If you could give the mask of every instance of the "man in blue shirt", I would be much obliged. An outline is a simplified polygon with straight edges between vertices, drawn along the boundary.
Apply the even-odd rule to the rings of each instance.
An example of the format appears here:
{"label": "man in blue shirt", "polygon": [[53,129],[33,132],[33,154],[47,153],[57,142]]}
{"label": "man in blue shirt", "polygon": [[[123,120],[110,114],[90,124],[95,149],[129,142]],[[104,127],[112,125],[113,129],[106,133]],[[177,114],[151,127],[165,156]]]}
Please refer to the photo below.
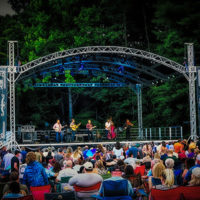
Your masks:
{"label": "man in blue shirt", "polygon": [[129,152],[129,156],[130,154],[133,155],[134,158],[137,158],[139,150],[138,152],[138,147],[137,149],[134,143],[131,148],[130,147],[128,154]]}
{"label": "man in blue shirt", "polygon": [[189,169],[185,177],[185,182],[189,182],[191,180],[192,170],[198,167],[200,167],[200,155],[198,155],[196,159],[196,165],[195,165]]}

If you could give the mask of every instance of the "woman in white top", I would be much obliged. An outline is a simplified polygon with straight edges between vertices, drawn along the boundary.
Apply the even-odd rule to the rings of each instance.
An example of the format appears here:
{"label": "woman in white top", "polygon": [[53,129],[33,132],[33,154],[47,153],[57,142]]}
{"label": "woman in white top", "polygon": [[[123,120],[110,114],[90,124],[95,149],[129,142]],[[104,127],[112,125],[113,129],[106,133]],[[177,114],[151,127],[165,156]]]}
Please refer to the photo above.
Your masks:
{"label": "woman in white top", "polygon": [[113,149],[113,154],[117,156],[115,157],[118,159],[123,159],[124,157],[123,153],[123,149],[120,144],[120,142],[116,142],[115,147]]}

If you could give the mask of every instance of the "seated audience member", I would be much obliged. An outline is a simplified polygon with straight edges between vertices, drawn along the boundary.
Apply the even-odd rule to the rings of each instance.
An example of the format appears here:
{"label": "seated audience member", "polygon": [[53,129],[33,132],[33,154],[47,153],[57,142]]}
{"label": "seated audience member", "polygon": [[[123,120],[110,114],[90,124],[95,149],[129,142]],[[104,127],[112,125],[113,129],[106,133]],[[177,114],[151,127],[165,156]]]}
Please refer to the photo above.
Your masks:
{"label": "seated audience member", "polygon": [[184,178],[185,182],[189,183],[188,182],[191,180],[192,170],[198,167],[200,167],[200,155],[197,155],[196,160],[196,165],[195,165],[189,169],[186,175],[185,176],[185,180]]}
{"label": "seated audience member", "polygon": [[151,156],[152,152],[152,148],[150,144],[147,143],[143,146],[142,151],[144,155],[144,156],[149,155]]}
{"label": "seated audience member", "polygon": [[174,173],[172,169],[165,169],[162,174],[161,177],[161,184],[159,185],[153,186],[157,189],[160,189],[165,190],[177,187],[177,186],[174,185]]}
{"label": "seated audience member", "polygon": [[191,181],[189,182],[189,186],[200,186],[200,167],[197,167],[193,169],[192,172]]}
{"label": "seated audience member", "polygon": [[166,168],[171,169],[175,168],[174,167],[174,160],[171,158],[169,158],[165,160],[165,164]]}
{"label": "seated audience member", "polygon": [[[83,165],[84,167],[83,173],[79,174],[73,176],[69,181],[69,185],[73,186],[75,185],[81,187],[88,187],[93,186],[103,181],[103,178],[99,175],[95,173],[93,173],[93,164],[91,162],[87,162]],[[98,192],[95,192],[91,194],[84,193],[78,194],[81,195],[83,197],[89,196],[93,194],[98,194]]]}
{"label": "seated audience member", "polygon": [[182,174],[182,178],[185,179],[185,177],[189,169],[195,165],[195,160],[193,159],[189,159],[189,158],[185,160],[185,165],[184,170]]}
{"label": "seated audience member", "polygon": [[165,170],[165,165],[164,167],[163,163],[159,162],[160,163],[155,164],[152,170],[152,175],[154,176],[150,177],[149,178],[149,189],[150,191],[152,187],[157,185],[161,185],[161,180],[163,171]]}
{"label": "seated audience member", "polygon": [[56,177],[56,175],[52,170],[48,169],[48,164],[47,163],[43,163],[43,167],[45,168],[45,172],[46,172],[48,178],[55,177]]}
{"label": "seated audience member", "polygon": [[56,181],[61,181],[61,178],[64,177],[77,175],[77,171],[73,169],[72,168],[73,164],[71,160],[67,160],[69,161],[65,161],[63,162],[64,166],[64,169],[61,170],[58,175],[56,179]]}
{"label": "seated audience member", "polygon": [[27,185],[28,187],[33,186],[33,187],[40,186],[48,185],[48,178],[44,168],[43,168],[42,164],[37,161],[36,160],[36,156],[34,152],[29,152],[26,157],[27,168],[26,166],[23,178],[23,184]]}
{"label": "seated audience member", "polygon": [[53,169],[54,174],[55,173],[59,173],[60,170],[61,172],[61,166],[59,162],[55,162]]}
{"label": "seated audience member", "polygon": [[5,185],[3,191],[3,193],[4,195],[10,192],[9,190],[10,186],[10,185],[12,182],[16,182],[19,183],[19,184],[20,190],[21,193],[25,195],[28,195],[29,194],[28,189],[26,185],[20,184],[19,181],[19,173],[17,171],[13,171],[12,173],[11,171],[10,178],[10,182]]}
{"label": "seated audience member", "polygon": [[130,181],[131,184],[133,188],[137,188],[141,187],[142,183],[141,176],[140,174],[135,175],[137,174],[134,174],[134,170],[132,166],[131,165],[127,165],[125,168],[125,169],[124,173],[122,177]]}
{"label": "seated audience member", "polygon": [[49,160],[53,159],[52,152],[50,150],[45,158],[46,160],[47,165],[49,162]]}
{"label": "seated audience member", "polygon": [[178,161],[177,157],[173,155],[173,150],[169,150],[167,151],[167,155],[163,160],[164,164],[166,160],[166,159],[170,158],[174,160],[174,166]]}
{"label": "seated audience member", "polygon": [[[115,176],[110,178],[109,178],[103,181],[116,181],[123,180],[125,179],[119,176]],[[129,196],[133,196],[134,192],[133,191],[132,185],[131,185],[130,181],[126,180],[128,181],[128,194]],[[99,195],[102,196],[103,196],[104,191],[103,184],[102,184],[99,191]],[[113,191],[113,195],[114,197],[114,192],[116,191]]]}
{"label": "seated audience member", "polygon": [[98,160],[95,162],[95,168],[97,168],[97,172],[100,176],[101,175],[107,174],[107,170],[106,170],[104,165],[103,162],[104,161]]}
{"label": "seated audience member", "polygon": [[15,198],[21,197],[25,196],[21,193],[20,192],[20,184],[17,182],[11,182],[9,186],[9,188],[8,193],[4,195],[4,198],[12,198],[10,199]]}
{"label": "seated audience member", "polygon": [[115,157],[118,159],[123,159],[124,158],[123,153],[123,148],[121,146],[120,142],[116,142],[115,147],[113,149],[113,154],[117,156]]}

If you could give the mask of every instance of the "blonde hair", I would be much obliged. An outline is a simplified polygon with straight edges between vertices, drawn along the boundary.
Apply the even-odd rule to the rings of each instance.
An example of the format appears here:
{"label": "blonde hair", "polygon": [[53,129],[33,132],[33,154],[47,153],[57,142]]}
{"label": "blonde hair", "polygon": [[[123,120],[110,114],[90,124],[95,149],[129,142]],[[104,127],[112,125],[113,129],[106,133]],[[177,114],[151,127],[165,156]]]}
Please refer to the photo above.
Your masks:
{"label": "blonde hair", "polygon": [[28,154],[27,152],[26,159],[26,163],[28,164],[36,160],[36,154],[33,152],[29,152]]}
{"label": "blonde hair", "polygon": [[96,164],[97,168],[101,169],[105,169],[105,168],[102,161],[101,160],[97,160],[99,161],[96,161]]}
{"label": "blonde hair", "polygon": [[165,169],[163,172],[162,178],[163,177],[164,178],[164,182],[166,186],[170,187],[174,185],[174,173],[172,169]]}
{"label": "blonde hair", "polygon": [[190,186],[200,186],[200,169],[198,166],[196,169],[195,167],[192,171],[191,181],[189,183]]}
{"label": "blonde hair", "polygon": [[160,159],[160,154],[159,153],[155,153],[154,155],[154,159]]}
{"label": "blonde hair", "polygon": [[200,178],[195,177],[192,173],[191,181],[189,183],[190,186],[200,186]]}
{"label": "blonde hair", "polygon": [[160,178],[162,176],[164,169],[165,171],[165,165],[164,167],[163,163],[159,162],[160,163],[156,163],[153,168],[152,173],[153,173],[153,177],[158,178]]}

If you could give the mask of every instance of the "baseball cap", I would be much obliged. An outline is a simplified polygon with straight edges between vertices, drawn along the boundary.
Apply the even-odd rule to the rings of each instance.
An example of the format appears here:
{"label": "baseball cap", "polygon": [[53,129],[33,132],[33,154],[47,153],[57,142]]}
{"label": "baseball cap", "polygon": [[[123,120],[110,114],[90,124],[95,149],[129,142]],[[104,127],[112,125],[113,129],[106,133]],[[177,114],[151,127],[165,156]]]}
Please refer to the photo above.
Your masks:
{"label": "baseball cap", "polygon": [[91,162],[87,162],[83,165],[86,170],[90,170],[93,169],[93,164]]}

